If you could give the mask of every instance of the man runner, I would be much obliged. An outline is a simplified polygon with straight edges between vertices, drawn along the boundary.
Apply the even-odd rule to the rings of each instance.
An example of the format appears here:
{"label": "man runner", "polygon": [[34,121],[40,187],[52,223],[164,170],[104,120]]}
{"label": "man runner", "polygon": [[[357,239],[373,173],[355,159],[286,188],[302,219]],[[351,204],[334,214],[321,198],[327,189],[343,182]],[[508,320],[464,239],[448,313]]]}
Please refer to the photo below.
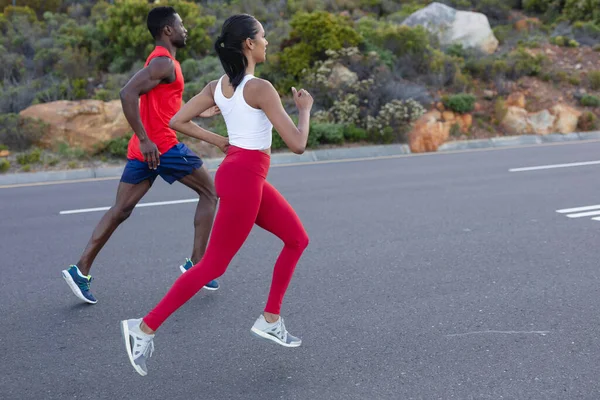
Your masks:
{"label": "man runner", "polygon": [[[192,255],[180,267],[181,272],[185,272],[200,260],[204,254],[212,227],[217,201],[217,197],[211,176],[199,157],[177,139],[175,131],[169,128],[169,122],[181,107],[184,88],[184,81],[179,62],[175,59],[176,51],[186,45],[187,33],[181,18],[172,7],[158,7],[151,10],[147,17],[147,26],[155,41],[156,47],[146,60],[145,67],[134,75],[120,92],[123,111],[134,132],[128,146],[128,160],[119,183],[115,204],[102,218],[96,227],[79,261],[61,273],[75,295],[86,303],[95,304],[97,300],[89,289],[92,278],[89,274],[94,259],[120,224],[130,216],[134,208],[150,188],[158,175],[170,184],[179,181],[193,190],[200,196],[194,219],[195,235]],[[225,152],[228,146],[228,139],[215,134],[210,141],[217,144]],[[218,108],[214,107],[199,116],[209,117],[218,113]],[[216,290],[220,285],[214,280],[205,285],[205,289]]]}

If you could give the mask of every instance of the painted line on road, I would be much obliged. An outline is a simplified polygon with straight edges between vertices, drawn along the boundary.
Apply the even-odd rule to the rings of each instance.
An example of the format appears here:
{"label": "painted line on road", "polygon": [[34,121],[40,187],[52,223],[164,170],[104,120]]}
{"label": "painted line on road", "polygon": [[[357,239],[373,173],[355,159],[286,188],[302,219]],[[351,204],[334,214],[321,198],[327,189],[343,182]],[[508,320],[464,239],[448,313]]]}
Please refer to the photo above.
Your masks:
{"label": "painted line on road", "polygon": [[598,205],[586,206],[582,207],[572,208],[557,210],[555,211],[558,213],[562,213],[564,214],[581,212],[585,211],[596,210],[600,209],[600,204]]}
{"label": "painted line on road", "polygon": [[[193,199],[186,199],[170,201],[153,202],[145,203],[141,203],[134,208],[147,207],[170,205],[199,202],[199,199],[197,198]],[[60,211],[59,215],[65,215],[94,212],[105,211],[109,210],[112,207],[99,207],[95,208],[79,209]]]}
{"label": "painted line on road", "polygon": [[569,218],[577,218],[593,216],[600,215],[600,211],[596,210],[598,211],[581,212],[583,213],[567,214],[566,216]]}
{"label": "painted line on road", "polygon": [[[566,213],[566,217],[574,219],[575,218],[592,217],[596,216],[600,216],[600,204],[595,205],[585,206],[579,207],[562,209],[556,210],[556,212],[565,215]],[[600,221],[600,217],[590,218],[595,221]]]}
{"label": "painted line on road", "polygon": [[546,165],[530,167],[515,168],[509,169],[509,172],[521,172],[532,171],[552,169],[562,168],[577,167],[582,166],[595,165],[600,164],[600,161],[590,161],[588,162],[579,162],[563,164]]}

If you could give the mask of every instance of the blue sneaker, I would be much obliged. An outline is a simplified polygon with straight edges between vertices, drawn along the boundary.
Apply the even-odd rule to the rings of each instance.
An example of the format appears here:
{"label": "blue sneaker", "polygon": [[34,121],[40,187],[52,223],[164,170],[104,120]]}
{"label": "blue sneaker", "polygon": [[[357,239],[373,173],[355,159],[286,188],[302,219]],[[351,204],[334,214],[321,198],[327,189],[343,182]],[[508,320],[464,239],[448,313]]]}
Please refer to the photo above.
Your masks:
{"label": "blue sneaker", "polygon": [[90,291],[90,283],[92,280],[92,276],[85,276],[81,273],[76,265],[71,265],[68,270],[62,270],[62,275],[65,280],[75,295],[80,299],[90,304],[96,304],[97,300]]}
{"label": "blue sneaker", "polygon": [[[209,282],[204,286],[204,289],[214,291],[219,289],[219,284],[217,280],[213,280]],[[191,259],[187,258],[185,264],[181,265],[180,268],[181,272],[184,273],[188,270],[193,267],[194,264],[192,263]]]}

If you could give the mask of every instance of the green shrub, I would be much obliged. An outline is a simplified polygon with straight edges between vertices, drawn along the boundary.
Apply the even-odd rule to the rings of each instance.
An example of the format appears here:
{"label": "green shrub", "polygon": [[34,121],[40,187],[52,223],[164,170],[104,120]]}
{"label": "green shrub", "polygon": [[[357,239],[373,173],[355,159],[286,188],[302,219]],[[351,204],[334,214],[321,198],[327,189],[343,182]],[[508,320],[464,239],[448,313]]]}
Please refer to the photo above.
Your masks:
{"label": "green shrub", "polygon": [[85,150],[77,147],[70,147],[68,143],[62,142],[58,142],[56,145],[56,149],[59,154],[65,158],[70,159],[79,159],[87,157]]}
{"label": "green shrub", "polygon": [[45,133],[48,127],[46,124],[38,120],[29,118],[22,118],[17,114],[0,114],[0,143],[15,151],[19,151],[26,150],[39,141]]}
{"label": "green shrub", "polygon": [[516,79],[523,76],[537,76],[542,72],[544,63],[546,59],[542,54],[534,55],[529,53],[526,49],[519,48],[509,54],[508,63],[512,71],[512,77]]}
{"label": "green shrub", "polygon": [[22,172],[30,172],[31,170],[31,165],[27,164],[25,165],[23,165],[21,169]]}
{"label": "green shrub", "polygon": [[508,111],[505,101],[502,97],[501,97],[496,100],[496,101],[494,105],[494,112],[495,122],[498,124],[503,120],[506,115]]}
{"label": "green shrub", "polygon": [[495,36],[500,43],[500,44],[504,44],[514,31],[514,29],[512,25],[500,25],[493,28],[493,32]]}
{"label": "green shrub", "polygon": [[463,93],[444,97],[443,99],[443,103],[445,107],[455,112],[462,114],[471,112],[474,108],[476,97],[472,95]]}
{"label": "green shrub", "polygon": [[598,117],[592,112],[588,111],[583,113],[578,122],[578,130],[583,131],[581,132],[592,131],[597,130],[599,126]]}
{"label": "green shrub", "polygon": [[129,133],[121,137],[114,138],[103,143],[100,148],[98,152],[103,154],[122,159],[126,158],[129,141],[134,133]]}
{"label": "green shrub", "polygon": [[362,141],[367,140],[368,136],[368,132],[364,129],[353,125],[348,125],[344,127],[344,139],[350,142],[358,142]]}
{"label": "green shrub", "polygon": [[552,44],[563,47],[567,45],[567,40],[565,37],[561,36],[558,36],[551,38],[551,40],[550,40]]}
{"label": "green shrub", "polygon": [[585,95],[581,98],[580,102],[582,106],[589,107],[600,107],[600,97],[591,95]]}
{"label": "green shrub", "polygon": [[544,13],[549,10],[548,9],[549,5],[549,0],[523,0],[522,5],[524,10],[531,12],[540,13]]}
{"label": "green shrub", "polygon": [[313,138],[317,139],[319,143],[326,144],[339,144],[343,143],[344,139],[344,127],[342,124],[320,123],[316,123],[310,125],[310,132],[309,136],[313,136]]}
{"label": "green shrub", "polygon": [[2,173],[7,172],[10,168],[11,166],[10,162],[6,159],[0,159],[0,173]]}
{"label": "green shrub", "polygon": [[566,0],[563,13],[571,21],[591,21],[600,22],[600,0]]}
{"label": "green shrub", "polygon": [[423,54],[429,47],[429,33],[423,26],[417,26],[413,28],[403,25],[385,24],[377,29],[374,34],[373,40],[376,45],[381,48],[390,51],[397,57],[401,57],[405,55],[409,55],[413,56],[419,54]]}
{"label": "green shrub", "polygon": [[40,162],[41,160],[41,155],[42,153],[40,149],[35,149],[31,151],[30,152],[18,154],[16,158],[18,164],[20,165],[35,164]]}
{"label": "green shrub", "polygon": [[352,23],[349,19],[322,11],[310,13],[299,13],[294,16],[290,23],[292,30],[288,41],[282,44],[283,51],[279,57],[280,66],[285,73],[295,80],[301,76],[303,70],[310,68],[316,60],[325,59],[325,50],[339,50],[345,47],[354,47],[361,43],[363,39],[359,33],[353,28]]}
{"label": "green shrub", "polygon": [[570,77],[569,75],[568,81],[571,85],[576,86],[580,86],[581,84],[581,79],[578,75],[574,74],[573,73]]}
{"label": "green shrub", "polygon": [[600,70],[595,70],[597,71],[590,71],[588,74],[588,79],[590,83],[590,87],[594,90],[600,90]]}

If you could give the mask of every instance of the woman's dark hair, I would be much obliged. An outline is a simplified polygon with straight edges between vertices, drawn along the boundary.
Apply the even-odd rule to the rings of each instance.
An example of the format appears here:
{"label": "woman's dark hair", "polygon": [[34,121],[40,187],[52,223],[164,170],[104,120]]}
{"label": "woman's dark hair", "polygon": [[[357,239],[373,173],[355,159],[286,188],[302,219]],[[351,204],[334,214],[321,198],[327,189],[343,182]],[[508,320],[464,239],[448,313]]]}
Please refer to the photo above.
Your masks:
{"label": "woman's dark hair", "polygon": [[238,14],[228,18],[223,24],[221,34],[217,39],[215,43],[215,49],[223,67],[234,89],[242,82],[248,62],[243,52],[243,44],[247,38],[254,39],[258,31],[258,24],[255,18],[247,14]]}

